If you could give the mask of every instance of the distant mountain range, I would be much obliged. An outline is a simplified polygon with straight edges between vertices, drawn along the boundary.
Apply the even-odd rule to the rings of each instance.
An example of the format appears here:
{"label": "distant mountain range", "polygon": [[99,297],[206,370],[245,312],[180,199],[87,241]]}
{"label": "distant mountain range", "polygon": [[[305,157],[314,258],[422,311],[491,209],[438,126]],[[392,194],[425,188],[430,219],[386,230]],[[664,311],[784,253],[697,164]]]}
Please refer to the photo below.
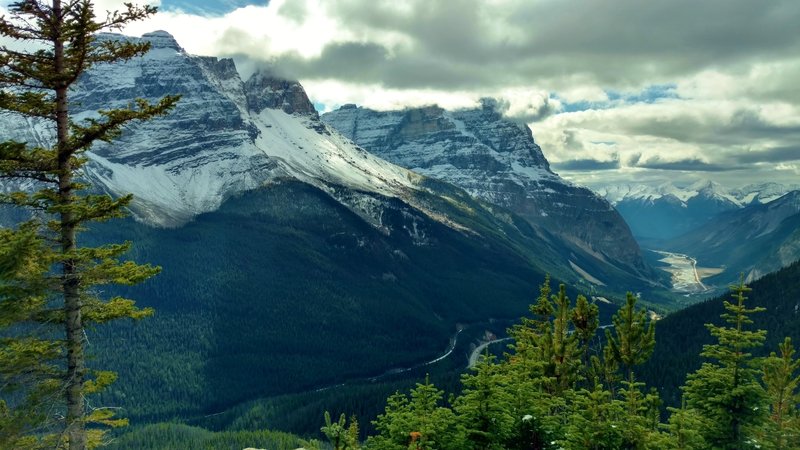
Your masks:
{"label": "distant mountain range", "polygon": [[670,182],[655,186],[636,184],[611,185],[594,189],[597,193],[612,203],[624,218],[637,238],[649,242],[659,242],[677,237],[705,224],[723,212],[737,210],[750,205],[767,203],[795,190],[800,190],[800,185],[785,185],[771,182],[749,185],[734,189],[729,189],[715,182],[702,180],[685,187],[677,187]]}

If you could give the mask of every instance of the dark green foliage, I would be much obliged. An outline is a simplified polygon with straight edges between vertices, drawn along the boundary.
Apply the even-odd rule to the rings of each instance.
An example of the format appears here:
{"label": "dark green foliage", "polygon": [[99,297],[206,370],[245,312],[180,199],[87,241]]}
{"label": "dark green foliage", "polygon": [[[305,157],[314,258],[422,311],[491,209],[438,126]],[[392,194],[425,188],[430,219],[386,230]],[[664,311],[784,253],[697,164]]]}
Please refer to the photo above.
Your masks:
{"label": "dark green foliage", "polygon": [[513,398],[507,385],[511,381],[505,374],[500,366],[493,363],[494,357],[487,355],[480,360],[474,369],[474,373],[462,375],[462,382],[464,391],[455,404],[454,408],[465,431],[466,448],[475,449],[497,449],[502,448],[500,444],[509,441],[514,435],[513,428],[515,423],[511,406]]}
{"label": "dark green foliage", "polygon": [[780,355],[773,352],[762,363],[762,378],[770,406],[769,420],[761,438],[770,444],[772,448],[780,450],[800,447],[800,402],[800,393],[798,389],[800,382],[800,360],[795,359],[795,351],[790,338],[787,337],[783,343],[779,345]]}
{"label": "dark green foliage", "polygon": [[452,410],[443,404],[443,392],[434,386],[426,379],[425,383],[419,383],[409,396],[400,393],[396,393],[388,398],[384,414],[378,416],[375,422],[375,426],[379,434],[368,439],[366,445],[369,449],[382,450],[405,450],[412,448],[431,450],[449,449],[458,450],[463,448],[463,433]]}
{"label": "dark green foliage", "polygon": [[245,448],[255,448],[267,450],[294,450],[304,445],[304,441],[298,437],[287,433],[272,431],[249,431],[211,432],[204,429],[185,425],[164,423],[164,424],[149,425],[132,431],[114,440],[104,448],[110,450],[224,450],[241,450]]}
{"label": "dark green foliage", "polygon": [[[559,365],[553,361],[570,361],[557,342],[577,342],[577,323],[572,333],[562,333],[563,309],[570,305],[562,290],[559,295],[551,295],[548,281],[541,287],[539,300],[531,307],[534,317],[525,319],[511,331],[516,340],[513,353],[496,365],[489,357],[463,378],[464,390],[455,399],[456,425],[464,429],[460,448],[479,449],[692,449],[797,448],[798,387],[800,362],[794,359],[790,340],[780,346],[781,355],[773,354],[765,360],[754,359],[748,351],[760,345],[765,335],[764,330],[748,331],[749,316],[762,310],[745,306],[745,293],[750,289],[742,283],[732,287],[734,302],[725,302],[722,317],[729,326],[707,326],[719,344],[705,346],[701,355],[712,360],[690,376],[686,388],[686,401],[681,408],[668,408],[671,415],[667,423],[661,423],[660,412],[663,403],[654,388],[644,395],[644,384],[635,380],[633,368],[645,362],[653,351],[654,329],[643,311],[635,311],[635,296],[629,295],[627,303],[614,317],[614,333],[608,332],[603,358],[623,366],[627,379],[616,393],[595,379],[590,388],[581,387],[582,378],[576,375],[563,384],[559,381]],[[407,397],[397,394],[389,398],[387,413],[379,418],[378,434],[367,442],[384,442],[409,420],[397,411],[407,410]],[[599,372],[585,367],[577,374]],[[396,447],[376,447],[402,449],[399,439]],[[596,354],[594,364],[603,364]],[[449,419],[441,425],[453,426]],[[615,364],[605,364],[611,370]],[[763,373],[764,385],[759,379]]]}
{"label": "dark green foliage", "polygon": [[[517,255],[496,247],[496,241],[462,234],[436,222],[417,217],[417,226],[424,227],[433,244],[419,246],[401,231],[386,236],[321,191],[303,183],[286,181],[227,201],[219,211],[203,215],[179,230],[155,229],[130,221],[94,227],[97,234],[113,240],[126,235],[136,241],[130,256],[163,266],[163,274],[141,285],[118,292],[141,299],[140,303],[158,309],[157,316],[137,324],[119,324],[113,331],[116,341],[107,341],[112,330],[97,329],[93,339],[99,362],[117,368],[121,380],[102,397],[105,403],[123,406],[133,420],[186,419],[218,413],[255,398],[307,391],[353,379],[380,375],[389,369],[413,366],[441,355],[458,324],[482,322],[489,318],[516,318],[525,311],[532,281],[542,276]],[[403,214],[389,210],[384,217],[387,225],[403,230]],[[328,404],[314,413],[319,418],[325,409],[348,411]],[[121,341],[130,352],[123,354],[115,350]],[[384,199],[397,208],[405,208],[400,201]],[[303,431],[318,430],[318,425],[301,427]],[[603,304],[606,317],[613,306]]]}
{"label": "dark green foliage", "polygon": [[625,429],[629,426],[625,421],[625,415],[621,403],[613,401],[611,393],[598,384],[591,390],[581,390],[577,394],[573,408],[573,413],[569,415],[567,424],[564,431],[563,443],[566,449],[575,449],[609,450],[623,448]]}
{"label": "dark green foliage", "polygon": [[[510,330],[514,339],[513,354],[509,354],[497,365],[490,356],[481,361],[470,374],[463,377],[463,392],[453,400],[456,424],[464,432],[451,434],[456,448],[473,449],[594,449],[647,448],[651,443],[668,438],[660,430],[658,416],[660,401],[655,393],[641,395],[640,384],[631,379],[627,389],[615,394],[598,382],[591,382],[591,389],[583,388],[590,373],[588,358],[581,357],[590,353],[589,347],[597,327],[596,310],[584,298],[572,309],[563,284],[556,295],[552,295],[548,278],[540,289],[539,299],[530,308],[532,315]],[[371,436],[367,442],[368,448],[404,448],[413,443],[407,440],[410,407],[407,397],[397,394],[389,398],[386,413],[376,421],[376,436]],[[625,360],[631,367],[644,361],[649,354],[647,341],[653,339],[653,328],[644,324],[625,324],[626,318],[635,319],[639,317],[634,311],[635,299],[616,318],[619,327],[626,327],[615,336],[618,347],[617,359],[623,360],[623,354],[631,357]],[[441,425],[452,428],[449,414]],[[642,329],[641,335],[630,331],[637,327]]]}
{"label": "dark green foliage", "polygon": [[646,311],[642,309],[636,310],[635,306],[637,301],[636,297],[631,293],[626,294],[626,303],[612,318],[613,327],[605,330],[607,344],[610,349],[610,355],[615,361],[623,366],[629,382],[633,384],[633,368],[646,362],[652,354],[655,346],[655,325],[653,321],[648,320]]}
{"label": "dark green foliage", "polygon": [[359,426],[356,418],[352,417],[348,426],[345,414],[341,414],[338,422],[332,422],[330,414],[327,410],[324,414],[325,424],[321,429],[322,433],[327,437],[334,450],[358,450],[360,446]]}

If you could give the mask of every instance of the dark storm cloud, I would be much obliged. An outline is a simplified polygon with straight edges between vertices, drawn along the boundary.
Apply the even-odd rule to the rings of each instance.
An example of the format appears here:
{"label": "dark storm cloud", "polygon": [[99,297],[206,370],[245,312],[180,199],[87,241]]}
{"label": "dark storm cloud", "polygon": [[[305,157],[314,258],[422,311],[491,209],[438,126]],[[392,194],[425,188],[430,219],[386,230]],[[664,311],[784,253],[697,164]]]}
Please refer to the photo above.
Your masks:
{"label": "dark storm cloud", "polygon": [[686,143],[694,143],[703,145],[738,146],[748,142],[771,141],[800,141],[800,125],[785,125],[772,123],[762,117],[757,107],[740,109],[730,113],[707,111],[700,113],[688,107],[678,113],[658,118],[640,118],[632,117],[626,122],[617,124],[620,130],[631,135],[646,135],[672,139]]}
{"label": "dark storm cloud", "polygon": [[485,107],[488,102],[492,104],[492,108],[499,113],[509,119],[522,123],[529,124],[533,122],[537,122],[553,115],[561,111],[561,107],[557,104],[549,97],[544,98],[528,99],[524,99],[515,98],[515,104],[513,110],[511,103],[508,99],[500,98],[496,99],[492,98],[485,98],[481,100]]}
{"label": "dark storm cloud", "polygon": [[760,163],[774,163],[796,161],[800,161],[800,145],[796,146],[773,148],[761,151],[754,151],[742,153],[736,156],[735,158],[737,162],[745,164]]}
{"label": "dark storm cloud", "polygon": [[581,171],[615,170],[620,168],[620,160],[602,161],[591,159],[577,159],[573,160],[565,161],[553,164],[553,167],[558,170]]}
{"label": "dark storm cloud", "polygon": [[628,166],[637,166],[640,160],[641,160],[642,154],[640,153],[636,153],[629,156],[626,162]]}
{"label": "dark storm cloud", "polygon": [[307,59],[295,54],[284,54],[273,59],[273,65],[280,68],[286,76],[295,79],[336,79],[352,83],[375,83],[394,88],[413,88],[428,87],[444,89],[465,88],[492,84],[494,77],[485,71],[474,71],[472,67],[455,64],[445,59],[428,58],[423,55],[416,55],[412,58],[408,55],[390,56],[390,50],[380,44],[359,42],[339,42],[326,45],[319,57]]}
{"label": "dark storm cloud", "polygon": [[365,81],[377,76],[384,70],[388,53],[386,49],[378,44],[366,43],[333,43],[324,48],[319,58],[308,60],[294,53],[280,56],[272,62],[273,66],[279,69],[284,76],[293,79],[302,79],[310,77],[331,78],[353,81]]}
{"label": "dark storm cloud", "polygon": [[[382,67],[376,69],[363,67],[356,81],[380,83],[388,87],[449,88],[486,88],[524,82],[535,84],[538,80],[557,79],[567,74],[579,74],[598,83],[610,86],[641,85],[652,80],[664,80],[731,63],[740,64],[772,58],[794,58],[800,51],[800,33],[795,32],[800,19],[800,3],[795,0],[760,2],[749,0],[705,0],[643,1],[637,0],[512,1],[495,4],[479,0],[452,0],[445,2],[408,0],[400,7],[397,2],[370,0],[329,0],[325,5],[343,24],[358,35],[370,30],[404,36],[409,43],[391,48],[392,57],[367,60]],[[335,51],[324,51],[320,56],[293,66],[299,77],[323,78],[356,71],[333,70],[343,64]]]}
{"label": "dark storm cloud", "polygon": [[680,171],[715,172],[721,172],[741,169],[741,167],[736,165],[729,165],[714,163],[708,163],[696,158],[689,158],[672,161],[665,160],[657,156],[638,163],[636,167],[659,170]]}

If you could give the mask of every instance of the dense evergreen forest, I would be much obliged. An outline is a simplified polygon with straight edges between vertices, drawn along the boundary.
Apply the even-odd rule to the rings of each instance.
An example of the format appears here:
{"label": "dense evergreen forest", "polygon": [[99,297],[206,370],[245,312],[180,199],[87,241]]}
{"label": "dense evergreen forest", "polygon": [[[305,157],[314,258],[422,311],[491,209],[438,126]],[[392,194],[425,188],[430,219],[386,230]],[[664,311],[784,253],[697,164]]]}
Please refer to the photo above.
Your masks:
{"label": "dense evergreen forest", "polygon": [[[118,29],[156,13],[155,7],[126,4],[124,11],[95,16],[91,0],[12,2],[8,16],[0,17],[0,37],[37,44],[19,51],[0,46],[0,110],[50,122],[56,138],[48,148],[16,141],[0,142],[0,177],[23,182],[2,188],[0,203],[32,212],[12,228],[0,227],[0,449],[210,449],[229,448],[371,450],[554,449],[800,449],[800,365],[792,342],[800,339],[800,262],[747,287],[742,280],[725,296],[668,317],[658,328],[639,297],[630,293],[612,317],[610,303],[596,303],[560,284],[555,291],[542,271],[548,259],[562,256],[537,231],[511,217],[501,219],[459,189],[452,197],[418,195],[476,236],[414,213],[398,198],[371,197],[385,206],[379,230],[322,189],[297,181],[282,181],[228,200],[219,210],[201,216],[181,229],[154,229],[124,217],[133,197],[100,195],[81,180],[92,142],[114,140],[129,123],[167,114],[179,100],[175,95],[101,111],[78,123],[71,115],[69,90],[92,65],[131,59],[147,52],[150,44],[97,39],[99,32]],[[464,357],[479,334],[525,312],[532,283],[543,279],[539,295],[523,318],[506,330],[513,343],[503,353],[488,352],[465,374]],[[443,349],[456,355],[428,364]]]}

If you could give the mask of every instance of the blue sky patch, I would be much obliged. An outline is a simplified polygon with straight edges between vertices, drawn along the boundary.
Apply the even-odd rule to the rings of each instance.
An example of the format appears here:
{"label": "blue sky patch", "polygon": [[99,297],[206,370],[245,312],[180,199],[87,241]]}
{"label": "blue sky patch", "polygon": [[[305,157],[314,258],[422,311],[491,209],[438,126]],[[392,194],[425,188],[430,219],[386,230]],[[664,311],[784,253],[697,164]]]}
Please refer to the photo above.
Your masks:
{"label": "blue sky patch", "polygon": [[654,103],[660,99],[679,98],[675,90],[677,86],[673,84],[650,85],[639,93],[629,93],[610,90],[605,91],[611,101],[621,101],[628,104],[637,103]]}
{"label": "blue sky patch", "polygon": [[675,99],[680,98],[675,91],[677,86],[674,84],[660,84],[647,87],[639,92],[628,92],[609,90],[604,91],[608,97],[608,101],[593,102],[589,101],[568,102],[561,98],[555,93],[551,94],[552,97],[561,100],[562,104],[562,112],[574,112],[590,110],[600,110],[609,109],[627,104],[646,103],[651,104],[664,99]]}
{"label": "blue sky patch", "polygon": [[238,8],[250,5],[266,6],[270,1],[264,0],[259,1],[255,0],[162,0],[161,5],[161,9],[165,11],[179,9],[189,13],[208,16],[211,15],[222,15],[232,11]]}

